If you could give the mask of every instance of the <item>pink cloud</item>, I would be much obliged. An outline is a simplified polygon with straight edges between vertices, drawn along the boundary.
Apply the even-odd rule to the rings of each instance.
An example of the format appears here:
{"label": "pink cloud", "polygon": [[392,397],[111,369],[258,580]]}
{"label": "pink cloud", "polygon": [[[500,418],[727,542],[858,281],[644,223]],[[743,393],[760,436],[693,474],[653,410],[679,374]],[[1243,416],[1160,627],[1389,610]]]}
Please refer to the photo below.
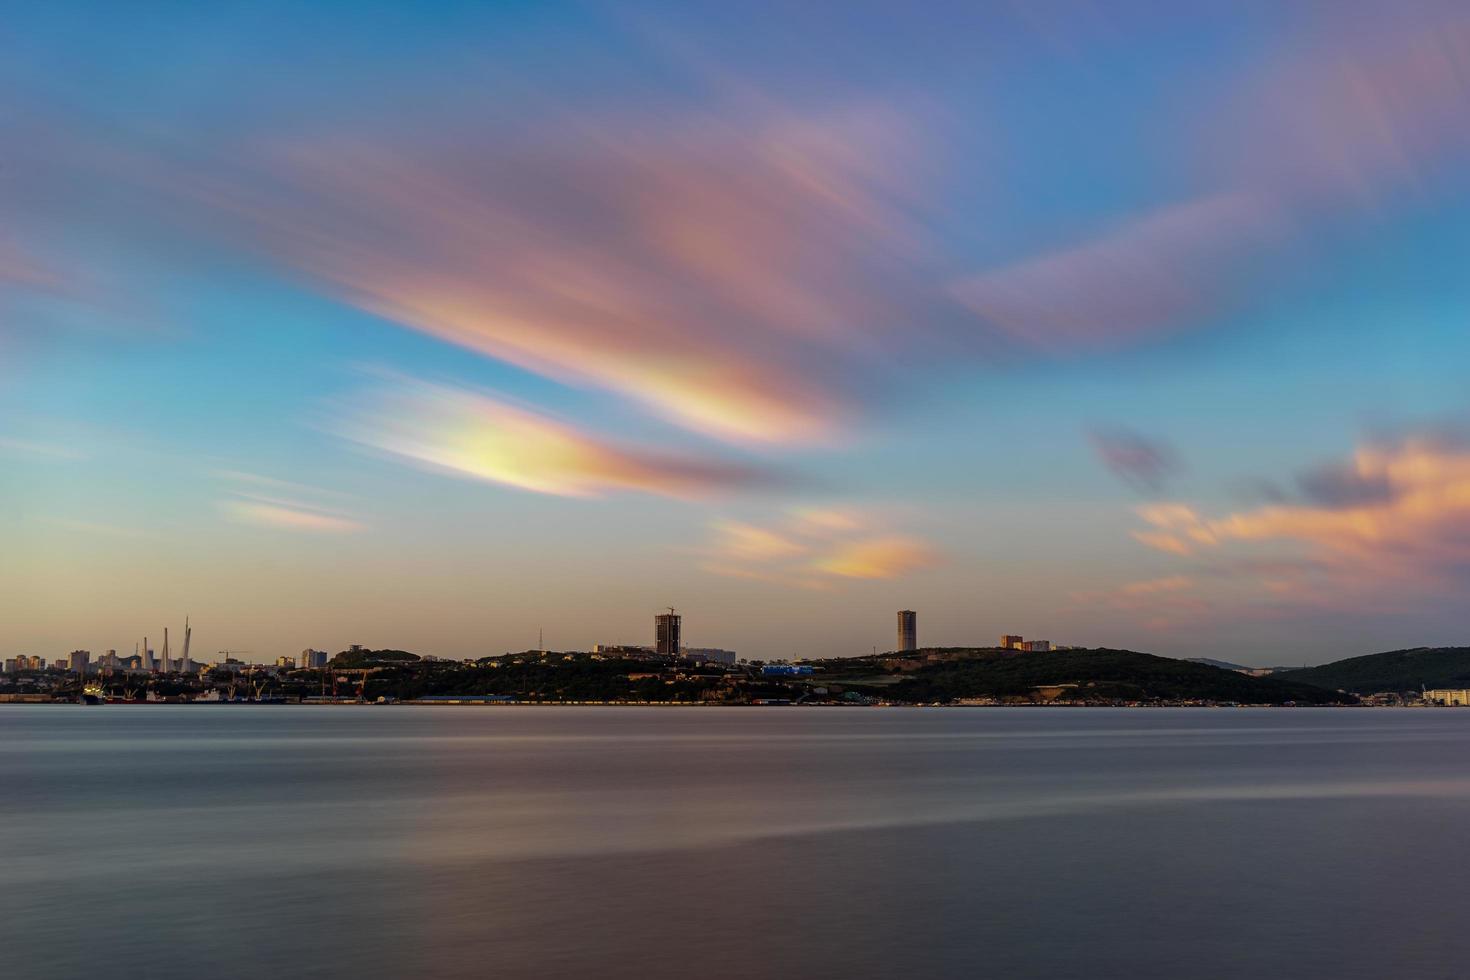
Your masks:
{"label": "pink cloud", "polygon": [[1465,123],[1465,107],[1470,101],[1470,18],[1453,5],[1442,16],[1409,7],[1385,9],[1381,16],[1367,11],[1324,23],[1311,44],[1293,45],[1240,86],[1224,113],[1211,116],[1207,166],[1227,180],[1256,186],[1301,205],[1378,206],[1392,193],[1420,187],[1470,152],[1470,132]]}
{"label": "pink cloud", "polygon": [[858,408],[852,377],[877,370],[898,343],[923,290],[918,270],[923,261],[903,168],[915,141],[898,114],[875,108],[799,118],[770,108],[754,116],[699,114],[659,121],[618,113],[561,119],[541,132],[494,144],[417,134],[320,136],[290,145],[242,150],[243,170],[180,179],[194,202],[233,215],[274,258],[346,301],[392,321],[558,380],[612,391],[680,426],[726,440],[760,445],[830,441]]}
{"label": "pink cloud", "polygon": [[1238,300],[1232,286],[1247,259],[1279,243],[1283,233],[1282,221],[1269,201],[1253,194],[1233,193],[1198,198],[1132,218],[1097,237],[968,278],[952,287],[955,296],[978,315],[1023,343],[1049,353],[1062,354],[1123,346],[1194,325],[1229,309]]}

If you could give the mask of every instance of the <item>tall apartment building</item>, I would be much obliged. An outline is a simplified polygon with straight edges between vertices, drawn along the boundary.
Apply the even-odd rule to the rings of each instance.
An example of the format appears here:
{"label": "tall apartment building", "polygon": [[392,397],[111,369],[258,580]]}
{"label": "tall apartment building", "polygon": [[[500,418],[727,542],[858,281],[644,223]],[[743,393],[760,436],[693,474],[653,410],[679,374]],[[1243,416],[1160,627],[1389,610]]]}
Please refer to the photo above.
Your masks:
{"label": "tall apartment building", "polygon": [[917,649],[917,635],[916,612],[912,610],[900,610],[897,614],[897,638],[899,651],[912,651]]}
{"label": "tall apartment building", "polygon": [[1022,635],[1015,635],[1007,634],[1001,636],[999,645],[1003,649],[1022,649],[1024,641]]}

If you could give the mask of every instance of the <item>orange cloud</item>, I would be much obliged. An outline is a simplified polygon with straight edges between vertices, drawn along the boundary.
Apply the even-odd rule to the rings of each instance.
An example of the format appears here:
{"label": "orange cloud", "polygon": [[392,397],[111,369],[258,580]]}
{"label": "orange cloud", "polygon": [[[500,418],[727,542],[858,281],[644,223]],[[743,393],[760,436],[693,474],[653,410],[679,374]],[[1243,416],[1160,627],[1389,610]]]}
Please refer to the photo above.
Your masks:
{"label": "orange cloud", "polygon": [[1372,494],[1334,494],[1328,504],[1312,501],[1272,504],[1216,518],[1205,518],[1186,505],[1172,504],[1139,508],[1137,512],[1153,529],[1133,532],[1136,539],[1157,549],[1184,555],[1233,544],[1283,542],[1305,546],[1319,561],[1369,577],[1428,576],[1470,569],[1470,449],[1434,437],[1411,437],[1395,443],[1361,446],[1346,465],[1334,469],[1334,485],[1359,484],[1375,488]]}
{"label": "orange cloud", "polygon": [[835,579],[891,579],[937,563],[939,551],[919,537],[887,531],[876,516],[852,509],[830,508],[794,508],[786,519],[769,528],[742,522],[721,521],[714,524],[715,537],[706,553],[708,560],[700,567],[716,574],[811,588],[819,585],[830,587]]}
{"label": "orange cloud", "polygon": [[631,491],[685,498],[703,496],[713,492],[774,482],[774,475],[751,467],[613,443],[543,415],[480,394],[449,387],[406,380],[368,399],[365,407],[339,423],[336,429],[345,437],[409,461],[462,476],[557,496],[588,497]]}
{"label": "orange cloud", "polygon": [[834,553],[816,562],[814,567],[821,571],[844,578],[865,579],[889,579],[934,564],[937,559],[937,551],[923,540],[908,536],[885,536],[857,541],[842,546]]}

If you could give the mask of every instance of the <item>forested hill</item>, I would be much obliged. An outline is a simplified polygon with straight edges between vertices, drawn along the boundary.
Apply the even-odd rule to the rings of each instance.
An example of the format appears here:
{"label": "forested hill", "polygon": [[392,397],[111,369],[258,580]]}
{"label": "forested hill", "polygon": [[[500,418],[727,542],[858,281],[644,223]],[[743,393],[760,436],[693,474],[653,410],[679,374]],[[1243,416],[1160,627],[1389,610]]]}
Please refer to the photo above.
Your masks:
{"label": "forested hill", "polygon": [[1038,688],[1072,684],[1060,693],[1058,700],[1123,701],[1193,700],[1258,704],[1324,704],[1349,702],[1355,699],[1307,684],[1270,677],[1254,677],[1205,665],[1125,650],[1095,649],[1026,654],[984,650],[927,665],[883,690],[884,695],[895,700],[914,702],[945,702],[963,698],[1031,698]]}
{"label": "forested hill", "polygon": [[1417,691],[1421,688],[1470,688],[1470,647],[1422,647],[1354,657],[1315,667],[1274,673],[1272,678],[1311,684],[1332,690],[1343,690],[1359,694]]}

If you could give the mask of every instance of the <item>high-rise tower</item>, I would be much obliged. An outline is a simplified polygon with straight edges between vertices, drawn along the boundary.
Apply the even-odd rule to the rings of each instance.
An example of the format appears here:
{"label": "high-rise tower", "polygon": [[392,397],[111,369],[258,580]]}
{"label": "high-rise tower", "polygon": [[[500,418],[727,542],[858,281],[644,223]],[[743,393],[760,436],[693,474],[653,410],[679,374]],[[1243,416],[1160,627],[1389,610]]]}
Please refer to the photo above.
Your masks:
{"label": "high-rise tower", "polygon": [[668,612],[657,614],[655,618],[655,649],[657,653],[675,656],[679,656],[681,649],[681,616],[676,614],[673,607],[668,607]]}
{"label": "high-rise tower", "polygon": [[900,610],[897,614],[897,638],[899,651],[912,651],[917,649],[917,635],[916,612],[912,610]]}

